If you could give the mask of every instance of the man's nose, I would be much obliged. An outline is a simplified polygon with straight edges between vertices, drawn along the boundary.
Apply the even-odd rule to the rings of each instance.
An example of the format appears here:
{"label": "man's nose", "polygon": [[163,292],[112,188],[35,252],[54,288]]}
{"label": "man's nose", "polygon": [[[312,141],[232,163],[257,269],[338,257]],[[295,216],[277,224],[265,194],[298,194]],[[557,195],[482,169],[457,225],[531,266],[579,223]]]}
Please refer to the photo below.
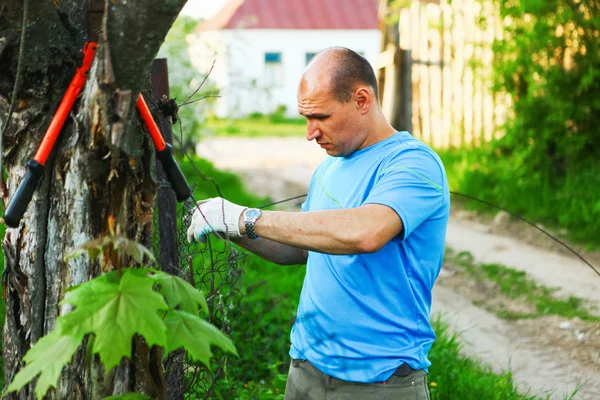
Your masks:
{"label": "man's nose", "polygon": [[310,141],[319,137],[322,135],[322,132],[312,124],[309,122],[307,125],[307,133],[306,137],[308,141]]}

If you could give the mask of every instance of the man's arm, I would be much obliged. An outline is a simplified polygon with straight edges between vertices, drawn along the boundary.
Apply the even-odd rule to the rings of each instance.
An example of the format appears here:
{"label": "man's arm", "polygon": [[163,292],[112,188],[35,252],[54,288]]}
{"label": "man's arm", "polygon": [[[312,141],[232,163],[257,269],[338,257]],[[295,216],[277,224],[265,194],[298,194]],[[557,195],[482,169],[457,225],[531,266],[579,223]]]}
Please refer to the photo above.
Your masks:
{"label": "man's arm", "polygon": [[[266,239],[286,245],[298,248],[331,254],[348,254],[371,253],[378,251],[393,238],[404,231],[401,219],[395,211],[387,206],[376,204],[368,204],[360,207],[348,209],[300,212],[264,211],[255,224],[255,232],[261,239]],[[242,215],[239,225],[240,233],[245,234],[245,229]]]}
{"label": "man's arm", "polygon": [[244,237],[242,238],[232,239],[233,242],[251,252],[268,261],[281,265],[289,265],[302,264],[306,263],[308,255],[308,251],[303,249],[276,242],[263,237],[256,240]]}

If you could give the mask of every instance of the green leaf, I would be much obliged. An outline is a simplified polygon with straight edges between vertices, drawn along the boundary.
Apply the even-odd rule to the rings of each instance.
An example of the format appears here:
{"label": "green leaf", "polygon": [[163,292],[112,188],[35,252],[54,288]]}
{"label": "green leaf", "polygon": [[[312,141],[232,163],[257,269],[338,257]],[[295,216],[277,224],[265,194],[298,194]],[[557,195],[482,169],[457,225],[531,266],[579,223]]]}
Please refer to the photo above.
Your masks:
{"label": "green leaf", "polygon": [[112,396],[104,398],[104,400],[151,400],[151,397],[138,393],[127,393],[127,394]]}
{"label": "green leaf", "polygon": [[166,347],[166,325],[158,315],[159,311],[169,309],[163,297],[153,290],[154,280],[147,276],[141,274],[140,270],[123,269],[120,279],[116,271],[104,275],[81,285],[67,293],[63,302],[77,307],[74,311],[60,318],[62,322],[63,331],[67,334],[82,335],[93,333],[95,337],[92,352],[99,355],[107,371],[120,363],[122,356],[131,358],[132,338],[137,333],[144,337],[149,346],[156,345]]}
{"label": "green leaf", "polygon": [[70,336],[61,336],[60,328],[58,324],[54,331],[47,335],[39,339],[37,343],[28,351],[24,357],[26,366],[17,373],[7,389],[7,393],[19,390],[33,380],[36,376],[40,375],[36,385],[35,392],[38,398],[42,399],[50,387],[56,387],[59,377],[64,366],[69,363],[82,341],[84,335]]}
{"label": "green leaf", "polygon": [[121,236],[114,236],[114,248],[119,251],[123,251],[124,253],[129,255],[135,259],[139,264],[143,263],[144,255],[149,259],[156,263],[156,259],[150,250],[140,243]]}
{"label": "green leaf", "polygon": [[231,340],[224,335],[221,331],[198,316],[179,310],[170,310],[164,320],[168,331],[168,341],[166,349],[169,352],[176,350],[183,347],[188,353],[191,358],[209,366],[210,360],[212,353],[210,348],[211,344],[219,347],[224,350],[237,355],[237,352]]}
{"label": "green leaf", "polygon": [[84,254],[88,254],[92,262],[96,257],[102,253],[104,248],[112,244],[113,241],[111,236],[105,236],[100,238],[94,239],[84,243],[74,248],[65,255],[64,260],[66,261]]}
{"label": "green leaf", "polygon": [[91,240],[76,247],[67,253],[64,259],[67,260],[84,254],[88,254],[92,261],[108,247],[111,247],[128,255],[135,259],[139,264],[143,263],[145,256],[154,262],[156,262],[155,258],[151,251],[140,243],[122,236],[113,235],[109,235],[103,237]]}
{"label": "green leaf", "polygon": [[200,306],[206,314],[208,312],[208,306],[205,298],[202,292],[197,289],[184,280],[176,276],[162,272],[158,272],[151,276],[159,285],[159,290],[165,297],[170,307],[174,308],[179,305],[182,310],[196,315]]}

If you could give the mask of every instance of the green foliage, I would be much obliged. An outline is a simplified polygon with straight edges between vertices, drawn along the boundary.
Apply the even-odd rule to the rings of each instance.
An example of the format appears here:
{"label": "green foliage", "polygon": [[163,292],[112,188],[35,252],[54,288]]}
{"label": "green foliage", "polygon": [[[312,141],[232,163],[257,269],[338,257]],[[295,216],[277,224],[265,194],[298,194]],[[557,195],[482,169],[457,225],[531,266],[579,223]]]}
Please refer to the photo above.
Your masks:
{"label": "green foliage", "polygon": [[[210,397],[216,399],[275,399],[282,398],[285,388],[287,370],[289,366],[289,336],[293,322],[305,270],[304,266],[282,267],[265,261],[254,255],[249,255],[244,262],[244,270],[240,292],[230,295],[227,285],[223,286],[219,294],[227,300],[227,321],[233,321],[233,328],[227,331],[239,354],[239,358],[230,359],[227,368],[227,378],[218,384]],[[214,181],[202,179],[187,159],[179,161],[180,166],[191,184],[195,186],[195,198],[199,200],[219,195],[215,185],[217,183],[223,196],[229,200],[244,206],[258,207],[270,203],[271,199],[248,192],[239,176],[228,172],[218,170],[208,161],[194,157],[193,161],[205,176],[211,177]],[[208,252],[204,257],[194,257],[194,270],[199,271],[203,266],[209,270],[214,269],[212,262],[220,262],[207,257]],[[223,246],[220,241],[213,239],[209,243],[215,252],[219,252]],[[204,399],[204,393],[187,393],[190,399]],[[221,277],[215,275],[214,285],[219,286]],[[201,289],[208,290],[213,282],[207,282]],[[203,282],[198,273],[195,277],[196,282]],[[213,313],[215,309],[209,301],[209,307]],[[217,372],[217,365],[213,365],[213,372]],[[214,321],[215,325],[219,326],[219,321]],[[211,301],[218,300],[216,295]],[[204,384],[210,386],[210,380]]]}
{"label": "green foliage", "polygon": [[496,147],[506,154],[515,152],[527,158],[528,169],[542,171],[547,180],[565,176],[570,167],[579,165],[579,161],[594,158],[600,148],[600,128],[595,120],[600,113],[600,103],[597,94],[600,90],[600,58],[598,36],[600,29],[600,16],[598,6],[585,2],[574,3],[562,0],[505,0],[498,2],[501,15],[505,22],[503,39],[495,42],[495,90],[508,92],[513,100],[514,118],[507,123],[507,135]]}
{"label": "green foliage", "polygon": [[[98,355],[107,372],[118,365],[124,357],[131,358],[132,342],[135,335],[141,336],[149,346],[162,346],[167,353],[183,348],[188,351],[192,359],[210,366],[211,344],[237,355],[234,344],[220,331],[198,316],[199,307],[207,311],[207,303],[202,293],[180,278],[156,270],[127,268],[110,272],[68,290],[62,304],[72,305],[75,310],[57,318],[55,329],[36,343],[24,357],[26,365],[15,377],[6,392],[17,391],[39,375],[36,391],[37,398],[43,397],[49,388],[56,385],[62,369],[71,359],[85,337],[89,336],[88,355]],[[116,246],[119,236],[110,235],[111,240],[103,238],[82,245],[70,255],[80,254],[83,248],[95,254],[104,250],[102,246],[112,246],[129,254],[139,255],[140,262],[149,250],[140,249],[141,245],[127,242],[125,246]],[[115,398],[131,399],[146,398],[140,395],[130,394]]]}
{"label": "green foliage", "polygon": [[58,380],[63,367],[68,363],[81,344],[84,335],[61,335],[60,326],[57,326],[53,332],[41,338],[27,353],[24,357],[24,361],[28,364],[15,376],[5,393],[19,390],[37,376],[39,375],[35,390],[35,393],[38,398],[42,398],[51,386],[55,386]]}
{"label": "green foliage", "polygon": [[[210,358],[212,355],[209,344],[213,344],[227,351],[237,355],[235,348],[231,340],[224,336],[221,331],[216,328],[212,325],[193,314],[178,310],[170,310],[165,318],[164,322],[169,332],[169,337],[166,350],[170,352],[182,348],[186,349],[189,355],[192,360],[199,361],[206,365],[210,365]],[[207,342],[206,338],[212,338],[211,342]]]}
{"label": "green foliage", "polygon": [[446,258],[462,268],[477,281],[488,280],[495,282],[502,293],[507,297],[513,299],[523,299],[530,304],[535,305],[537,313],[518,314],[505,310],[498,311],[497,315],[502,318],[510,320],[528,318],[535,318],[547,315],[555,315],[570,318],[576,317],[586,321],[600,321],[600,317],[591,314],[586,308],[581,298],[571,296],[563,299],[555,296],[556,289],[549,288],[539,284],[529,278],[525,272],[517,270],[498,264],[479,264],[475,263],[472,255],[467,252],[461,252],[455,255],[449,249],[446,253]]}
{"label": "green foliage", "polygon": [[479,360],[473,360],[461,354],[461,345],[458,336],[450,332],[447,324],[438,317],[432,321],[437,337],[429,353],[429,358],[432,364],[429,370],[428,380],[430,387],[431,400],[464,399],[531,400],[539,399],[539,397],[527,394],[522,394],[518,392],[512,378],[511,371],[506,371],[498,374],[493,371],[489,365],[482,364]]}
{"label": "green foliage", "polygon": [[470,152],[460,151],[443,158],[450,173],[458,175],[459,186],[453,185],[453,189],[477,196],[504,206],[510,206],[511,210],[546,224],[568,228],[573,239],[600,243],[600,171],[600,125],[596,122],[600,111],[600,40],[600,10],[596,3],[559,0],[502,0],[496,3],[504,26],[502,37],[494,43],[494,90],[500,94],[507,94],[511,100],[509,119],[502,128],[506,135],[489,146]]}
{"label": "green foliage", "polygon": [[112,396],[104,398],[104,400],[151,400],[151,398],[147,396],[137,393],[129,393],[121,395],[113,396]]}
{"label": "green foliage", "polygon": [[154,280],[140,273],[144,271],[127,269],[121,272],[115,271],[108,273],[69,290],[62,303],[75,306],[75,310],[61,317],[62,332],[67,335],[83,336],[92,333],[94,337],[91,353],[99,355],[107,371],[118,365],[123,357],[131,358],[132,339],[136,333],[144,337],[149,346],[155,345],[166,347],[167,329],[158,312],[169,309],[163,297],[153,290]]}
{"label": "green foliage", "polygon": [[[600,170],[600,162],[591,159],[578,161],[577,167],[570,168],[564,176],[551,179],[547,171],[538,169],[529,164],[530,158],[516,151],[509,155],[504,155],[494,149],[497,144],[469,150],[457,149],[438,151],[445,165],[451,190],[471,195],[506,208],[512,212],[522,215],[553,230],[555,234],[560,231],[569,239],[586,243],[592,246],[600,245]],[[470,209],[488,212],[495,211],[477,202],[470,201],[464,204]],[[459,197],[453,196],[452,201],[464,201]]]}
{"label": "green foliage", "polygon": [[[206,160],[194,156],[190,156],[196,169],[192,164],[188,158],[182,159],[178,159],[178,163],[182,171],[186,177],[190,185],[194,186],[194,196],[197,201],[201,200],[216,197],[221,195],[228,200],[240,205],[251,207],[259,207],[272,201],[267,197],[263,197],[249,193],[243,184],[239,176],[233,173],[216,169],[213,164]],[[217,190],[217,185],[221,191]]]}
{"label": "green foliage", "polygon": [[[3,358],[1,354],[2,347],[0,345],[0,387],[4,387],[4,371],[3,364],[4,366]],[[0,303],[0,326],[4,326],[5,316],[5,305],[3,299]],[[4,257],[2,249],[0,247],[0,275],[3,275],[4,271]],[[0,224],[0,240],[4,240],[5,230],[6,228],[4,224]]]}
{"label": "green foliage", "polygon": [[260,117],[251,117],[244,119],[227,120],[225,119],[208,119],[205,124],[205,131],[215,136],[222,137],[232,136],[239,137],[290,137],[288,136],[303,137],[306,133],[306,122],[304,119],[282,118],[276,123],[270,122],[271,116],[264,116]]}
{"label": "green foliage", "polygon": [[154,255],[144,246],[137,242],[122,236],[116,235],[108,235],[103,237],[91,240],[75,248],[65,256],[65,261],[72,258],[87,254],[92,261],[99,255],[100,255],[106,247],[123,253],[130,256],[138,263],[143,263],[145,256],[152,261],[156,262]]}
{"label": "green foliage", "polygon": [[[192,18],[184,16],[179,16],[169,31],[159,52],[158,57],[168,58],[169,74],[170,96],[175,99],[178,105],[182,105],[185,100],[197,90],[210,70],[200,70],[192,64],[190,43],[198,22]],[[193,149],[193,144],[200,139],[200,135],[205,119],[219,92],[209,76],[200,89],[190,100],[204,99],[183,106],[178,110],[180,121],[182,125],[181,134],[184,146]],[[225,68],[221,65],[216,65],[215,68]]]}
{"label": "green foliage", "polygon": [[208,306],[205,298],[203,294],[181,278],[165,273],[160,273],[158,272],[150,276],[159,286],[159,291],[165,298],[171,309],[174,309],[179,306],[181,310],[192,314],[196,314],[200,306],[205,313],[208,313]]}

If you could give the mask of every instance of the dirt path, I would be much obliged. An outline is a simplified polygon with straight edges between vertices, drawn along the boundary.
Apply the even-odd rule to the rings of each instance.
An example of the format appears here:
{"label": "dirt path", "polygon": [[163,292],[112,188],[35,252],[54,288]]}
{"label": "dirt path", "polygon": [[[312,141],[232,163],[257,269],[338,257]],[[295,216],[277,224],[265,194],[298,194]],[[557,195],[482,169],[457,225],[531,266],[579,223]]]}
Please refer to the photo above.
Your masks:
{"label": "dirt path", "polygon": [[[464,278],[456,277],[450,266],[445,266],[434,290],[433,313],[441,312],[454,331],[460,333],[466,354],[481,359],[498,371],[510,368],[516,381],[524,392],[552,394],[551,399],[561,399],[580,385],[580,390],[575,399],[600,400],[600,327],[576,321],[567,325],[559,318],[511,322],[499,319],[493,314],[473,305],[479,293]],[[475,220],[469,213],[453,212],[447,232],[447,246],[457,252],[469,251],[477,262],[497,263],[525,271],[538,282],[549,287],[560,287],[560,294],[584,297],[590,304],[600,305],[600,278],[584,264],[574,257],[549,251],[547,243],[542,247],[526,244],[522,230],[533,228],[516,228],[520,233],[503,228],[501,223],[484,223]],[[301,138],[262,138],[258,139],[212,139],[200,144],[197,149],[200,156],[207,158],[220,168],[233,170],[243,176],[249,189],[277,200],[305,193],[313,171],[325,155],[319,147]],[[302,200],[291,203],[287,207],[296,208]]]}
{"label": "dirt path", "polygon": [[[471,220],[463,213],[457,213],[452,215],[452,220],[448,228],[446,240],[447,246],[457,251],[469,251],[481,263],[499,263],[517,269],[525,270],[528,274],[538,282],[548,287],[559,287],[565,296],[574,296],[586,298],[600,304],[600,277],[596,274],[586,265],[572,256],[559,254],[524,243],[518,239],[499,235],[494,224],[484,224]],[[529,227],[522,227],[526,229],[534,229]]]}

